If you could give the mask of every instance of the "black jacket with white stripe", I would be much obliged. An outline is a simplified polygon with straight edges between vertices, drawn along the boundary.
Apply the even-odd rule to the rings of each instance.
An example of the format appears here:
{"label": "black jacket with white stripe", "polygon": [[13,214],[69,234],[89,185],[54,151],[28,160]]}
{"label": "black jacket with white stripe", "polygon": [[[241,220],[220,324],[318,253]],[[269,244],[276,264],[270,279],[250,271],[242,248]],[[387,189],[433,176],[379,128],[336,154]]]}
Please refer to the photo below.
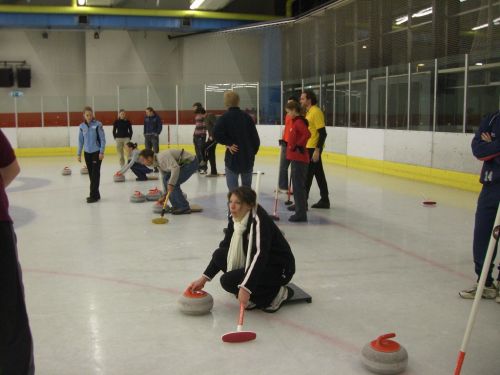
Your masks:
{"label": "black jacket with white stripe", "polygon": [[[251,251],[250,265],[240,286],[252,292],[259,283],[259,279],[263,271],[267,268],[276,269],[291,277],[295,272],[295,260],[291,250],[290,246],[279,229],[263,208],[259,205],[253,218],[248,222],[246,230],[243,235],[245,256],[247,254],[250,229],[252,222],[254,226],[253,237],[253,245]],[[217,251],[221,251],[227,255],[234,230],[232,218],[229,218],[229,222],[226,234]],[[219,271],[225,272],[225,269],[220,269],[213,258],[203,274],[211,279],[216,276]]]}

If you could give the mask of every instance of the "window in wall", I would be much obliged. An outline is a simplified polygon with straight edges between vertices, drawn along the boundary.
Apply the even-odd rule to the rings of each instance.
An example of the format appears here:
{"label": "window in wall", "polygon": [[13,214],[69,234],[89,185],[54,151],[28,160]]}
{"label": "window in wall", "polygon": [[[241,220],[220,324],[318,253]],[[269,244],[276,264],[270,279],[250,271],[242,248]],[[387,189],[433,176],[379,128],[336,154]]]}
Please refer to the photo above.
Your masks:
{"label": "window in wall", "polygon": [[370,66],[370,45],[368,40],[363,40],[365,41],[359,41],[357,44],[357,68],[360,69],[368,69]]}
{"label": "window in wall", "polygon": [[349,112],[348,111],[348,73],[343,73],[341,74],[336,74],[335,79],[335,110],[334,112],[335,122],[334,126],[343,127],[347,127],[348,125]]}
{"label": "window in wall", "polygon": [[323,110],[325,117],[326,126],[333,126],[333,96],[334,98],[333,91],[333,75],[329,75],[322,77],[322,105],[321,109]]}
{"label": "window in wall", "polygon": [[[295,99],[299,100],[302,92],[302,84],[301,80],[290,80],[288,81],[284,81],[283,86],[283,102],[285,106],[287,102],[290,97],[294,97]],[[285,114],[284,107],[283,110],[282,115],[284,116]]]}
{"label": "window in wall", "polygon": [[436,131],[447,132],[463,132],[463,115],[464,81],[464,73],[465,59],[462,54],[461,56],[443,58],[438,60],[438,75],[437,98],[437,118]]}
{"label": "window in wall", "polygon": [[386,76],[386,68],[378,68],[369,70],[369,91],[370,95],[369,100],[369,106],[370,110],[368,127],[373,128],[385,128],[385,122]]}
{"label": "window in wall", "polygon": [[382,52],[384,59],[385,65],[395,65],[405,63],[407,62],[407,41],[408,33],[406,29],[402,31],[385,34],[382,38],[383,42],[383,48]]}
{"label": "window in wall", "polygon": [[412,27],[418,25],[425,23],[429,23],[432,22],[433,10],[433,0],[411,0],[411,6],[409,14],[409,18],[411,18],[411,23]]}
{"label": "window in wall", "polygon": [[488,0],[453,0],[447,2],[448,10],[448,14],[451,15],[461,14],[482,8],[488,8]]}
{"label": "window in wall", "polygon": [[389,66],[388,107],[388,129],[408,129],[408,69],[407,64]]}
{"label": "window in wall", "polygon": [[[259,94],[260,98],[260,124],[281,124],[281,119],[282,113],[280,92],[281,88],[280,82],[260,82],[260,90]],[[285,102],[282,104],[285,105]]]}
{"label": "window in wall", "polygon": [[411,64],[411,81],[410,104],[410,130],[429,131],[433,130],[433,111],[434,89],[434,74],[435,68],[434,59]]}
{"label": "window in wall", "polygon": [[471,56],[469,60],[470,64],[468,82],[467,107],[466,132],[475,132],[478,128],[481,120],[486,114],[494,112],[500,109],[500,57],[486,59],[478,56]]}
{"label": "window in wall", "polygon": [[366,92],[366,71],[359,71],[351,73],[350,107],[350,127],[366,127],[366,99],[367,101]]}
{"label": "window in wall", "polygon": [[491,38],[491,51],[498,51],[500,50],[500,2],[498,2],[499,5],[496,5],[492,6],[492,13],[491,20],[492,18],[491,33],[492,37]]}
{"label": "window in wall", "polygon": [[382,8],[382,16],[384,19],[383,23],[384,25],[384,32],[396,31],[400,31],[408,27],[409,12],[408,5],[408,0],[384,0]]}
{"label": "window in wall", "polygon": [[342,45],[354,42],[355,22],[355,7],[354,3],[352,3],[342,7],[337,10],[336,15],[336,41],[337,45]]}
{"label": "window in wall", "polygon": [[417,27],[412,27],[410,31],[411,35],[411,47],[412,61],[417,61],[430,59],[434,58],[433,32],[431,23],[425,23],[427,24],[422,24]]}
{"label": "window in wall", "polygon": [[473,51],[480,51],[486,48],[488,21],[488,15],[487,8],[483,8],[478,10],[450,17],[449,22],[448,39],[450,44],[457,47],[451,49],[451,53],[462,54],[469,53]]}

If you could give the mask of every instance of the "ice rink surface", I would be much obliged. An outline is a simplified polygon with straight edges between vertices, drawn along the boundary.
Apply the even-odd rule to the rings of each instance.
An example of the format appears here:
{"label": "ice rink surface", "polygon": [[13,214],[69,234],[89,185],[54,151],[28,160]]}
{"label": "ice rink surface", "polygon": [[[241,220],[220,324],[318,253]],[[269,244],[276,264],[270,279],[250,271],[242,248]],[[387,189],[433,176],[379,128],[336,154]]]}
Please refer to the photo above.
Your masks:
{"label": "ice rink surface", "polygon": [[[326,167],[333,208],[329,210],[309,210],[309,224],[289,224],[283,194],[279,206],[280,226],[290,243],[297,261],[297,272],[293,281],[313,296],[313,303],[285,306],[276,315],[253,311],[246,314],[246,327],[257,332],[257,341],[240,345],[222,344],[220,335],[235,329],[238,311],[237,300],[222,290],[217,278],[205,288],[214,296],[215,304],[211,315],[200,317],[184,316],[177,311],[177,299],[189,282],[200,276],[219,242],[226,223],[226,186],[224,177],[211,178],[195,175],[183,187],[190,201],[204,206],[204,213],[171,217],[168,225],[152,225],[152,203],[129,204],[129,197],[136,189],[145,192],[159,183],[155,181],[137,183],[129,171],[126,183],[113,183],[112,175],[118,169],[116,155],[104,159],[101,183],[102,202],[90,205],[84,203],[88,192],[88,176],[79,174],[79,166],[74,158],[21,158],[22,174],[8,190],[17,232],[29,314],[34,337],[37,374],[52,375],[268,374],[333,374],[338,375],[369,374],[360,364],[359,353],[364,344],[382,334],[394,331],[409,353],[408,375],[448,375],[452,373],[471,304],[459,298],[458,291],[472,285],[474,281],[471,249],[474,213],[477,194],[330,165]],[[500,304],[483,300],[463,370],[464,375],[500,375]],[[277,176],[276,157],[260,157],[255,169],[263,170],[261,204],[271,213]],[[424,198],[436,200],[438,205],[431,209],[420,204]],[[60,172],[65,165],[72,167],[73,176],[62,177]],[[317,201],[319,192],[314,181],[310,203]]]}

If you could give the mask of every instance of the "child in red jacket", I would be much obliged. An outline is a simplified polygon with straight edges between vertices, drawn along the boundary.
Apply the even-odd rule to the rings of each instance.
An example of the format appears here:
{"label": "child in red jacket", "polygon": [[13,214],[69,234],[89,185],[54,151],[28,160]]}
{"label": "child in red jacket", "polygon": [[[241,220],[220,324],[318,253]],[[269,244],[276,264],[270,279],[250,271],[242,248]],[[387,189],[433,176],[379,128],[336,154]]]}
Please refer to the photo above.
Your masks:
{"label": "child in red jacket", "polygon": [[307,222],[307,204],[306,181],[309,163],[309,155],[306,148],[307,142],[311,135],[308,129],[308,124],[306,119],[301,115],[302,109],[299,103],[294,101],[289,101],[285,107],[287,114],[291,117],[293,122],[288,135],[287,158],[291,163],[291,175],[295,205],[295,213],[289,219],[290,222]]}

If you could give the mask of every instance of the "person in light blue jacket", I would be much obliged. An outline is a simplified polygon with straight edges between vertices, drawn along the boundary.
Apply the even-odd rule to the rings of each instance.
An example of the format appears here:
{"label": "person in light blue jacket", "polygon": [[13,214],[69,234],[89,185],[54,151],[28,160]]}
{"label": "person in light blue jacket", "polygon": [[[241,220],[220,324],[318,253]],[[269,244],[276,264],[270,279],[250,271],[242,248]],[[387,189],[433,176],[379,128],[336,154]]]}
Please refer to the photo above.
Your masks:
{"label": "person in light blue jacket", "polygon": [[106,142],[105,135],[102,123],[96,120],[91,107],[84,107],[84,122],[79,125],[79,132],[77,158],[80,163],[82,150],[84,151],[84,158],[89,173],[90,185],[90,194],[87,198],[87,203],[93,203],[99,201],[101,198],[99,190],[101,164],[104,157],[104,153]]}

